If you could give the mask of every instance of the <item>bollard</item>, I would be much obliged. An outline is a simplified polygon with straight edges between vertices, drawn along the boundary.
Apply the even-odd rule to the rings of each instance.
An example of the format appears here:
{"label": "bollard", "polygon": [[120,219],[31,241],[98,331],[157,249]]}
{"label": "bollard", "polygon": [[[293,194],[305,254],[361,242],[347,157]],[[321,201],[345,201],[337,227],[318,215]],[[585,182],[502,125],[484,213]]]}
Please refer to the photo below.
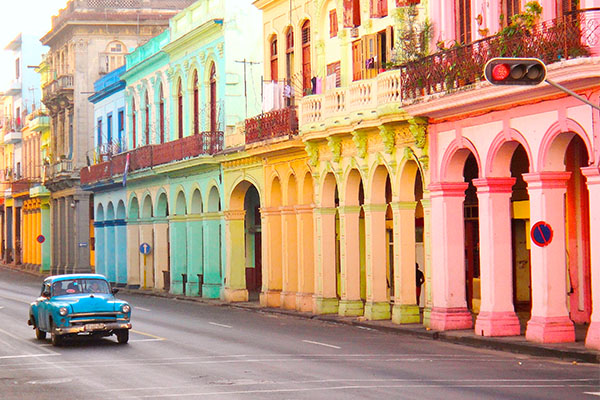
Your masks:
{"label": "bollard", "polygon": [[187,274],[182,274],[181,273],[182,277],[183,295],[186,296],[186,292],[187,278]]}
{"label": "bollard", "polygon": [[203,279],[203,275],[201,274],[197,274],[198,280],[198,294],[201,298],[202,297],[202,293]]}

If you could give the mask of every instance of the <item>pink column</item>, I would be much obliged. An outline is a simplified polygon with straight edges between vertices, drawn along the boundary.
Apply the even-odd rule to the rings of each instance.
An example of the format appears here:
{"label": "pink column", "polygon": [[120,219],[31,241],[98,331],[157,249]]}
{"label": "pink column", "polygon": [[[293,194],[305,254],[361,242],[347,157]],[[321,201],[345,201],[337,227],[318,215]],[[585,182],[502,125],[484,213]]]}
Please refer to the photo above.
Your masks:
{"label": "pink column", "polygon": [[464,227],[463,206],[465,194],[468,184],[464,182],[454,182],[452,183],[438,183],[429,185],[431,202],[431,238],[433,307],[430,318],[430,328],[438,330],[467,329],[472,328],[472,316],[466,305],[465,280]]}
{"label": "pink column", "polygon": [[281,303],[282,275],[282,235],[281,212],[278,207],[260,208],[262,220],[262,226],[263,236],[262,249],[263,259],[262,290],[260,296],[260,304],[265,307],[280,307]]}
{"label": "pink column", "polygon": [[587,180],[587,185],[589,193],[590,239],[590,243],[595,244],[591,246],[591,286],[592,306],[591,321],[588,329],[585,343],[586,347],[598,350],[600,350],[600,246],[597,245],[600,243],[600,203],[596,200],[600,198],[600,170],[598,166],[581,169]]}
{"label": "pink column", "polygon": [[484,336],[508,336],[520,334],[520,325],[514,309],[512,279],[511,208],[510,198],[515,178],[489,178],[473,180],[474,184],[477,188],[477,194],[479,202],[480,271],[481,277],[481,304],[480,311],[475,324],[475,333]]}
{"label": "pink column", "polygon": [[307,312],[312,311],[312,307],[314,290],[314,239],[313,205],[297,205],[295,207],[297,218],[297,228],[298,274],[298,292],[296,298],[296,309],[300,311]]}
{"label": "pink column", "polygon": [[535,173],[523,174],[523,178],[527,182],[530,199],[530,219],[532,227],[537,222],[544,221],[552,227],[554,233],[552,241],[546,247],[540,247],[532,242],[531,249],[531,272],[532,304],[531,317],[527,325],[526,338],[531,341],[543,343],[564,342],[571,342],[575,340],[574,326],[569,317],[567,306],[566,263],[564,196],[566,192],[566,185],[571,172],[541,172]]}
{"label": "pink column", "polygon": [[374,320],[391,319],[390,303],[388,299],[387,288],[386,254],[387,250],[385,223],[386,204],[367,204],[363,206],[365,217],[365,239],[366,254],[367,296],[365,307],[364,316],[369,320]]}
{"label": "pink column", "polygon": [[287,309],[296,309],[296,297],[298,290],[298,272],[297,229],[297,217],[293,206],[286,207],[281,207],[281,220],[282,224],[281,231],[282,235],[281,240],[283,246],[281,264],[282,262],[282,280],[281,307]]}

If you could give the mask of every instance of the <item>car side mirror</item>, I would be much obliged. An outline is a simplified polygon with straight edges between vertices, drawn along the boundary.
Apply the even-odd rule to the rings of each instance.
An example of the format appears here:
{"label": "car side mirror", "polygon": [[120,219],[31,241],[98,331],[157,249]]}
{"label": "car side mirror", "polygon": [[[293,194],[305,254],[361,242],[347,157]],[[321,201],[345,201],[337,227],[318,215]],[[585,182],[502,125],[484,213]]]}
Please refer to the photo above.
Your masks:
{"label": "car side mirror", "polygon": [[112,288],[112,289],[111,291],[113,295],[118,293],[119,291],[119,289],[117,288]]}

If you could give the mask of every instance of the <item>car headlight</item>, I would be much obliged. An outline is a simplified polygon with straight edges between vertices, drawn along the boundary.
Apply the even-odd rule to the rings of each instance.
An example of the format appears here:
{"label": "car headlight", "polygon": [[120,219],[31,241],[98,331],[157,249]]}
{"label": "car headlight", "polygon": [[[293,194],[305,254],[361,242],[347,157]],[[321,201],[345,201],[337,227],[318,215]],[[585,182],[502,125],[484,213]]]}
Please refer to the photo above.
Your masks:
{"label": "car headlight", "polygon": [[123,304],[121,308],[122,312],[127,314],[128,313],[131,311],[131,307],[127,304]]}
{"label": "car headlight", "polygon": [[61,307],[59,310],[59,314],[62,316],[64,316],[68,314],[68,309],[65,307]]}

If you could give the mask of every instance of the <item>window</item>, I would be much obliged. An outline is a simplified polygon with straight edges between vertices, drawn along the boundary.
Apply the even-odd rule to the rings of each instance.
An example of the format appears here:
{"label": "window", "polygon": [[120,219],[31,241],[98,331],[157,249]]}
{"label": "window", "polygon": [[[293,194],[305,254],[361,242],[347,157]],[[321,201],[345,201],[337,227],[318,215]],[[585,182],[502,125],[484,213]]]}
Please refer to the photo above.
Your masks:
{"label": "window", "polygon": [[197,71],[194,71],[193,80],[193,130],[194,134],[198,134],[200,132],[199,125],[199,95],[198,76]]}
{"label": "window", "polygon": [[178,79],[177,92],[177,101],[178,107],[177,105],[178,113],[178,138],[183,138],[183,94],[182,87],[181,78]]}
{"label": "window", "polygon": [[293,30],[290,26],[286,33],[286,77],[289,83],[292,77],[293,72],[294,58],[294,45]]}
{"label": "window", "polygon": [[[327,90],[331,89],[331,87],[340,87],[341,85],[341,71],[340,67],[341,65],[340,61],[336,61],[338,62],[331,63],[327,65],[327,75],[326,82]],[[335,81],[330,84],[330,80],[332,75],[335,75]]]}
{"label": "window", "polygon": [[165,109],[164,96],[162,83],[161,81],[159,88],[159,114],[160,136],[160,143],[164,143],[165,139],[165,134],[164,136],[165,130],[165,120],[164,107]]}
{"label": "window", "polygon": [[112,146],[112,113],[109,113],[107,116],[107,144]]}
{"label": "window", "polygon": [[103,143],[102,136],[102,118],[98,118],[97,123],[97,143],[98,147],[101,147]]}
{"label": "window", "polygon": [[336,9],[333,9],[329,11],[330,35],[331,39],[332,38],[337,36],[338,30],[338,26],[337,13]]}
{"label": "window", "polygon": [[137,143],[136,136],[136,127],[137,113],[135,99],[132,99],[132,138],[131,149],[132,149],[136,148]]}
{"label": "window", "polygon": [[456,39],[459,43],[464,44],[471,42],[471,8],[470,4],[471,0],[456,0],[455,4],[456,26]]}
{"label": "window", "polygon": [[270,60],[271,80],[273,81],[277,81],[278,79],[278,72],[277,41],[277,37],[273,36],[270,43]]}
{"label": "window", "polygon": [[303,23],[301,31],[302,33],[302,67],[303,89],[306,94],[312,87],[311,80],[311,65],[310,42],[310,21],[308,20]]}
{"label": "window", "polygon": [[118,152],[124,151],[122,142],[124,130],[124,110],[119,108],[118,112],[117,125],[117,137],[118,145],[119,147]]}
{"label": "window", "polygon": [[16,79],[19,79],[20,77],[20,58],[17,58],[15,61],[15,66],[16,70],[15,73]]}
{"label": "window", "polygon": [[146,90],[145,99],[145,123],[144,127],[145,139],[145,145],[151,144],[150,143],[150,106],[148,93]]}
{"label": "window", "polygon": [[108,44],[105,50],[105,53],[101,54],[100,59],[101,60],[100,67],[100,72],[107,73],[115,69],[120,67],[125,64],[125,55],[127,54],[126,47],[123,43],[117,41],[113,41]]}
{"label": "window", "polygon": [[562,16],[570,12],[576,11],[578,9],[578,5],[579,1],[577,0],[557,0],[557,16]]}
{"label": "window", "polygon": [[387,0],[370,0],[370,16],[373,18],[380,18],[384,17],[388,15],[387,4]]}
{"label": "window", "polygon": [[356,27],[361,25],[360,8],[360,0],[343,0],[344,13],[343,18],[344,16],[344,28],[351,28]]}
{"label": "window", "polygon": [[210,107],[210,132],[217,132],[218,130],[217,102],[216,71],[214,62],[212,65],[211,63],[209,85],[210,83],[210,97],[209,101]]}
{"label": "window", "polygon": [[512,17],[520,12],[520,0],[502,0],[502,9],[503,21],[505,25],[509,25],[512,21]]}

